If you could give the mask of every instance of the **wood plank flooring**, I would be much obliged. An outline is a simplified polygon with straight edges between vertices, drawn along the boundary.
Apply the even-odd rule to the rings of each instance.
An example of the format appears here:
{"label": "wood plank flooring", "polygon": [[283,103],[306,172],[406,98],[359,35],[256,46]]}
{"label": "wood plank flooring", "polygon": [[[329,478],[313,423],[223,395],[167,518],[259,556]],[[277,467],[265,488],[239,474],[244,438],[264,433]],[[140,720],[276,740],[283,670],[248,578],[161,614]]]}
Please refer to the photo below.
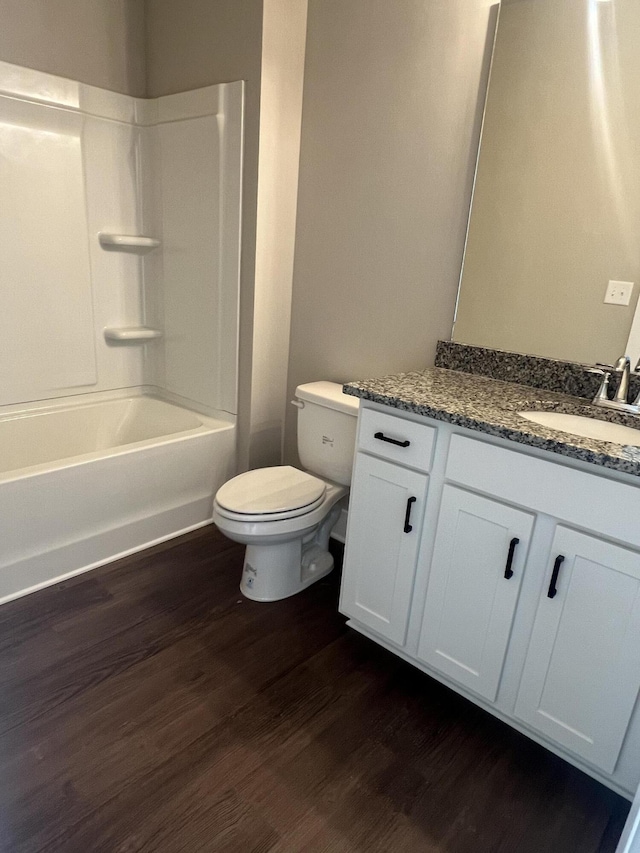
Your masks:
{"label": "wood plank flooring", "polygon": [[60,851],[67,853],[168,853],[208,851],[271,853],[376,851],[446,853],[604,853],[615,849],[629,803],[445,688],[347,628],[337,610],[338,572],[296,597],[270,605],[248,602],[238,591],[243,549],[208,528],[0,607],[0,850],[13,852]]}

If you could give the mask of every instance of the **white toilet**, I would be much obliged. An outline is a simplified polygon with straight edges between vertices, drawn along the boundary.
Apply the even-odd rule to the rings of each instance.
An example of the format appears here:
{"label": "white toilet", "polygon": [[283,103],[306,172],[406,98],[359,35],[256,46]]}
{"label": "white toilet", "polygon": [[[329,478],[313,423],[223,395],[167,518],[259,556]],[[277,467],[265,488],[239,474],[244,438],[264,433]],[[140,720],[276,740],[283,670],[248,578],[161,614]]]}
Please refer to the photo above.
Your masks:
{"label": "white toilet", "polygon": [[343,394],[341,385],[323,381],[298,386],[293,403],[298,407],[297,435],[299,456],[305,471],[288,466],[279,466],[249,471],[230,480],[219,489],[214,500],[213,521],[228,538],[247,545],[240,588],[244,596],[257,601],[275,601],[295,594],[329,573],[333,567],[333,559],[328,550],[329,535],[341,512],[341,499],[347,495],[352,471],[359,400]]}

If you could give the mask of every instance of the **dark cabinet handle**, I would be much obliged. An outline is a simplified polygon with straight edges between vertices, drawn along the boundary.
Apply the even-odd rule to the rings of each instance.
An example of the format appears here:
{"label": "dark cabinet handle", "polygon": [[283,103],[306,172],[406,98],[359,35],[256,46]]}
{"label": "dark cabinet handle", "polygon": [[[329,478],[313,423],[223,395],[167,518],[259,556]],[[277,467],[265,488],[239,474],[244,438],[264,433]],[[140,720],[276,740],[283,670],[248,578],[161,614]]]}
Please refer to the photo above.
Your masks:
{"label": "dark cabinet handle", "polygon": [[504,579],[510,579],[513,575],[512,566],[516,547],[520,542],[519,538],[513,537],[510,542],[507,560],[504,573]]}
{"label": "dark cabinet handle", "polygon": [[400,441],[396,440],[392,438],[386,436],[381,432],[377,432],[374,434],[374,438],[383,441],[390,443],[397,446],[405,448],[410,446],[410,440]]}
{"label": "dark cabinet handle", "polygon": [[412,505],[416,502],[417,498],[415,497],[410,497],[407,501],[406,511],[405,515],[404,526],[404,533],[410,533],[414,527],[410,524],[410,520]]}
{"label": "dark cabinet handle", "polygon": [[555,561],[549,586],[547,595],[550,599],[554,598],[557,593],[557,586],[556,586],[561,566],[565,559],[564,555],[558,555]]}

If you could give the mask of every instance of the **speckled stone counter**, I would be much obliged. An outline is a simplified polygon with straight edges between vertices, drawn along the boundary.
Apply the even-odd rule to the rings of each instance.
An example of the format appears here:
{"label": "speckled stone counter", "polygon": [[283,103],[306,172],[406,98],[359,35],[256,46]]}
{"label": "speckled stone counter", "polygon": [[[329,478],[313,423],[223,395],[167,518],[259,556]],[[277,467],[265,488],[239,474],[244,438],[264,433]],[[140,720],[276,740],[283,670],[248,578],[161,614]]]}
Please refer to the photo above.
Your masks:
{"label": "speckled stone counter", "polygon": [[470,429],[640,477],[640,448],[576,436],[532,423],[517,413],[522,410],[543,410],[586,415],[640,429],[640,417],[594,407],[583,399],[527,386],[441,368],[427,368],[421,371],[392,375],[377,379],[350,382],[344,386],[345,393],[398,409],[458,425]]}

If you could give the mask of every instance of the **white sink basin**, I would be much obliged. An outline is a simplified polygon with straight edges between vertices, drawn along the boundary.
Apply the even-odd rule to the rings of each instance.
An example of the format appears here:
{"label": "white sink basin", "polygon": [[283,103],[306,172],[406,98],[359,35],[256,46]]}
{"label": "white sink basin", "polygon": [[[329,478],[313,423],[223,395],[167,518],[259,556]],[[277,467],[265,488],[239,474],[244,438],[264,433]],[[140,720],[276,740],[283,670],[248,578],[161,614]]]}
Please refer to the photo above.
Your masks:
{"label": "white sink basin", "polygon": [[519,411],[519,415],[527,420],[552,429],[602,441],[607,441],[622,445],[640,446],[640,429],[631,428],[620,424],[594,419],[586,416],[566,414],[552,411]]}

